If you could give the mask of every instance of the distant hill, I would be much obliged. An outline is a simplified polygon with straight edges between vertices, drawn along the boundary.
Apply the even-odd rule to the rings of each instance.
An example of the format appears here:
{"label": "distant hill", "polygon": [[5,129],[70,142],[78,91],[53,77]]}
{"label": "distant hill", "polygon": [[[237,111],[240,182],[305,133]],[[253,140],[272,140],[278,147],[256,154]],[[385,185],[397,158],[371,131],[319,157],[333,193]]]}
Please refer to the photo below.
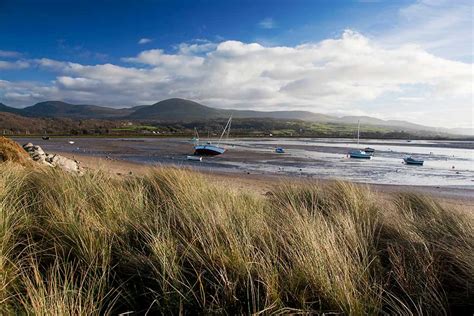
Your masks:
{"label": "distant hill", "polygon": [[146,106],[141,106],[127,117],[131,119],[148,120],[173,121],[180,121],[199,120],[217,118],[225,116],[220,110],[202,105],[196,102],[188,100],[176,98],[172,98],[158,102],[152,105]]}
{"label": "distant hill", "polygon": [[126,109],[116,109],[93,105],[77,105],[59,101],[45,101],[23,109],[22,110],[21,114],[32,117],[56,117],[82,119],[98,118],[105,119],[119,118],[130,114],[134,110],[130,108]]}
{"label": "distant hill", "polygon": [[190,100],[174,98],[161,101],[151,105],[142,105],[129,108],[118,109],[101,106],[84,104],[80,105],[72,104],[60,101],[46,101],[21,109],[13,108],[0,103],[0,112],[7,112],[29,117],[85,119],[121,120],[168,122],[185,122],[209,120],[220,118],[227,118],[232,115],[236,119],[248,119],[252,118],[259,119],[298,120],[310,122],[342,124],[356,124],[360,121],[361,125],[368,125],[394,128],[407,131],[428,131],[432,133],[439,132],[457,134],[472,135],[472,130],[448,129],[435,128],[398,120],[384,120],[367,116],[350,116],[338,117],[306,111],[263,111],[220,109],[213,108]]}
{"label": "distant hill", "polygon": [[17,114],[21,114],[22,112],[22,110],[21,109],[17,109],[12,107],[10,107],[2,103],[0,103],[0,112],[12,113]]}
{"label": "distant hill", "polygon": [[149,106],[141,106],[128,117],[132,119],[150,120],[171,121],[182,121],[201,120],[219,118],[227,118],[232,115],[235,118],[265,118],[280,119],[314,121],[329,121],[336,118],[329,116],[306,111],[270,111],[270,112],[246,110],[237,110],[217,109],[203,105],[193,101],[177,98],[164,100]]}

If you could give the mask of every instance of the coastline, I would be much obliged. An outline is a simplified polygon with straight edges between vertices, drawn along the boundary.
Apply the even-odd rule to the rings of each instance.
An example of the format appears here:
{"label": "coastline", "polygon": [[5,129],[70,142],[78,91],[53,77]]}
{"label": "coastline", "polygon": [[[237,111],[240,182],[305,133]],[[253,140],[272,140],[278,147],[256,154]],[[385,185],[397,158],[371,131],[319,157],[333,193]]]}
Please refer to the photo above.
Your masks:
{"label": "coastline", "polygon": [[[194,170],[209,178],[210,181],[236,189],[243,190],[260,194],[265,194],[274,186],[284,182],[301,183],[327,183],[335,180],[299,177],[288,175],[271,174],[226,172],[221,170],[214,171],[209,170]],[[425,186],[359,183],[357,184],[367,186],[374,192],[387,196],[399,192],[405,192],[418,193],[431,196],[440,200],[443,204],[457,206],[469,209],[474,209],[474,200],[473,189],[445,186]],[[166,164],[160,165],[152,165],[145,163],[132,162],[118,159],[109,159],[104,156],[97,156],[67,152],[53,152],[69,158],[75,159],[79,161],[82,167],[93,170],[101,170],[115,174],[119,176],[133,174],[144,174],[152,168],[161,166],[166,167]]]}

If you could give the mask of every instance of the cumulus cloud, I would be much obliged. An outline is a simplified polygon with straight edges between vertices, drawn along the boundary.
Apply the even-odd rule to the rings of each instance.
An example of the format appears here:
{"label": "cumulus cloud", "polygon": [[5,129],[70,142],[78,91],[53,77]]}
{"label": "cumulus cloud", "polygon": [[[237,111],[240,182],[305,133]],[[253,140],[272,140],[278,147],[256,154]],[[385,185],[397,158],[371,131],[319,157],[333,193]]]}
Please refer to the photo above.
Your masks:
{"label": "cumulus cloud", "polygon": [[[166,98],[179,97],[193,99],[215,107],[267,110],[306,110],[331,114],[360,114],[376,116],[383,118],[404,118],[423,123],[448,126],[469,124],[472,104],[472,65],[435,56],[415,44],[388,48],[357,32],[346,30],[340,37],[302,45],[269,47],[256,43],[245,43],[238,41],[209,42],[179,45],[173,54],[160,49],[145,50],[135,56],[124,57],[122,65],[108,64],[87,65],[46,59],[34,60],[35,65],[56,72],[58,77],[53,82],[40,84],[9,82],[4,81],[0,86],[0,96],[5,103],[26,105],[37,100],[60,99],[83,103],[88,102],[106,105],[122,105],[150,104]],[[442,113],[446,114],[431,117],[420,113]]]}
{"label": "cumulus cloud", "polygon": [[459,0],[455,1],[447,0],[419,0],[407,6],[400,8],[398,15],[398,19],[392,30],[390,30],[380,38],[384,44],[392,46],[397,46],[403,43],[415,43],[438,56],[463,60],[472,60],[472,45],[474,38],[472,16],[473,12],[471,0]]}
{"label": "cumulus cloud", "polygon": [[138,44],[142,45],[145,44],[152,42],[152,39],[148,38],[141,38],[138,42]]}
{"label": "cumulus cloud", "polygon": [[276,27],[276,24],[273,18],[266,18],[262,20],[257,24],[262,28],[265,29],[272,29]]}
{"label": "cumulus cloud", "polygon": [[11,62],[9,61],[4,61],[0,60],[0,69],[22,69],[27,68],[30,66],[28,62],[26,61],[20,60]]}

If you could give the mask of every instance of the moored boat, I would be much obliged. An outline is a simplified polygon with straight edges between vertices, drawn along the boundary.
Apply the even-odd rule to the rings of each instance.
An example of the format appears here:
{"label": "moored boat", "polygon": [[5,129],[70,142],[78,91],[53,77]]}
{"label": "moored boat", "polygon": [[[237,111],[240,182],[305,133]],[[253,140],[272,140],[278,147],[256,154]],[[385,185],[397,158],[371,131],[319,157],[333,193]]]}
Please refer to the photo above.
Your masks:
{"label": "moored boat", "polygon": [[227,150],[221,146],[215,145],[210,144],[212,143],[208,143],[204,145],[197,145],[194,147],[194,151],[195,149],[194,155],[196,155],[213,156],[222,154]]}
{"label": "moored boat", "polygon": [[422,165],[424,164],[424,160],[420,159],[417,159],[410,156],[403,158],[405,164],[410,165]]}
{"label": "moored boat", "polygon": [[372,155],[365,152],[366,151],[360,150],[353,150],[349,151],[349,156],[350,158],[363,159],[371,159]]}
{"label": "moored boat", "polygon": [[202,161],[202,157],[201,156],[189,155],[187,156],[187,160],[196,161],[200,161],[200,162]]}
{"label": "moored boat", "polygon": [[197,144],[194,148],[195,152],[194,151],[194,155],[209,156],[214,156],[222,154],[227,150],[225,148],[219,145],[221,140],[226,134],[227,132],[227,138],[231,130],[230,129],[231,125],[232,117],[230,117],[225,127],[224,128],[219,140],[219,142],[215,145],[211,144],[211,142],[207,142],[205,145],[201,145]]}
{"label": "moored boat", "polygon": [[[367,147],[366,150],[350,150],[348,154],[350,158],[361,159],[371,159],[375,150],[369,147]],[[360,135],[360,121],[358,121],[357,138],[357,145],[359,145]]]}
{"label": "moored boat", "polygon": [[363,151],[368,154],[372,154],[372,156],[375,152],[375,149],[369,147],[365,147]]}

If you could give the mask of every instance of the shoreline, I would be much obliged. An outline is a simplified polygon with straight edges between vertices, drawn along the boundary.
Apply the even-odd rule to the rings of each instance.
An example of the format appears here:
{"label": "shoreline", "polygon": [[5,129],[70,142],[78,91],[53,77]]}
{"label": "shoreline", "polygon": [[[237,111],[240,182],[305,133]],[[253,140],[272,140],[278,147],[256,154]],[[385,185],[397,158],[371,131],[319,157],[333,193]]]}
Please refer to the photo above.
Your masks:
{"label": "shoreline", "polygon": [[[228,172],[221,170],[216,171],[208,170],[192,170],[204,175],[214,182],[221,184],[240,190],[245,190],[261,194],[265,194],[274,186],[284,182],[301,183],[328,183],[336,180],[317,178],[304,178],[288,175],[253,173],[239,173],[230,171]],[[405,185],[382,184],[364,183],[356,182],[357,184],[366,186],[376,193],[389,194],[395,194],[399,192],[409,192],[418,193],[434,197],[449,205],[457,205],[474,209],[474,189],[446,186],[427,186]],[[97,156],[66,152],[53,152],[79,161],[80,165],[86,169],[101,170],[119,175],[138,174],[145,174],[150,168],[159,167],[167,167],[167,164],[157,165],[127,161],[118,159],[108,159],[103,156]]]}

